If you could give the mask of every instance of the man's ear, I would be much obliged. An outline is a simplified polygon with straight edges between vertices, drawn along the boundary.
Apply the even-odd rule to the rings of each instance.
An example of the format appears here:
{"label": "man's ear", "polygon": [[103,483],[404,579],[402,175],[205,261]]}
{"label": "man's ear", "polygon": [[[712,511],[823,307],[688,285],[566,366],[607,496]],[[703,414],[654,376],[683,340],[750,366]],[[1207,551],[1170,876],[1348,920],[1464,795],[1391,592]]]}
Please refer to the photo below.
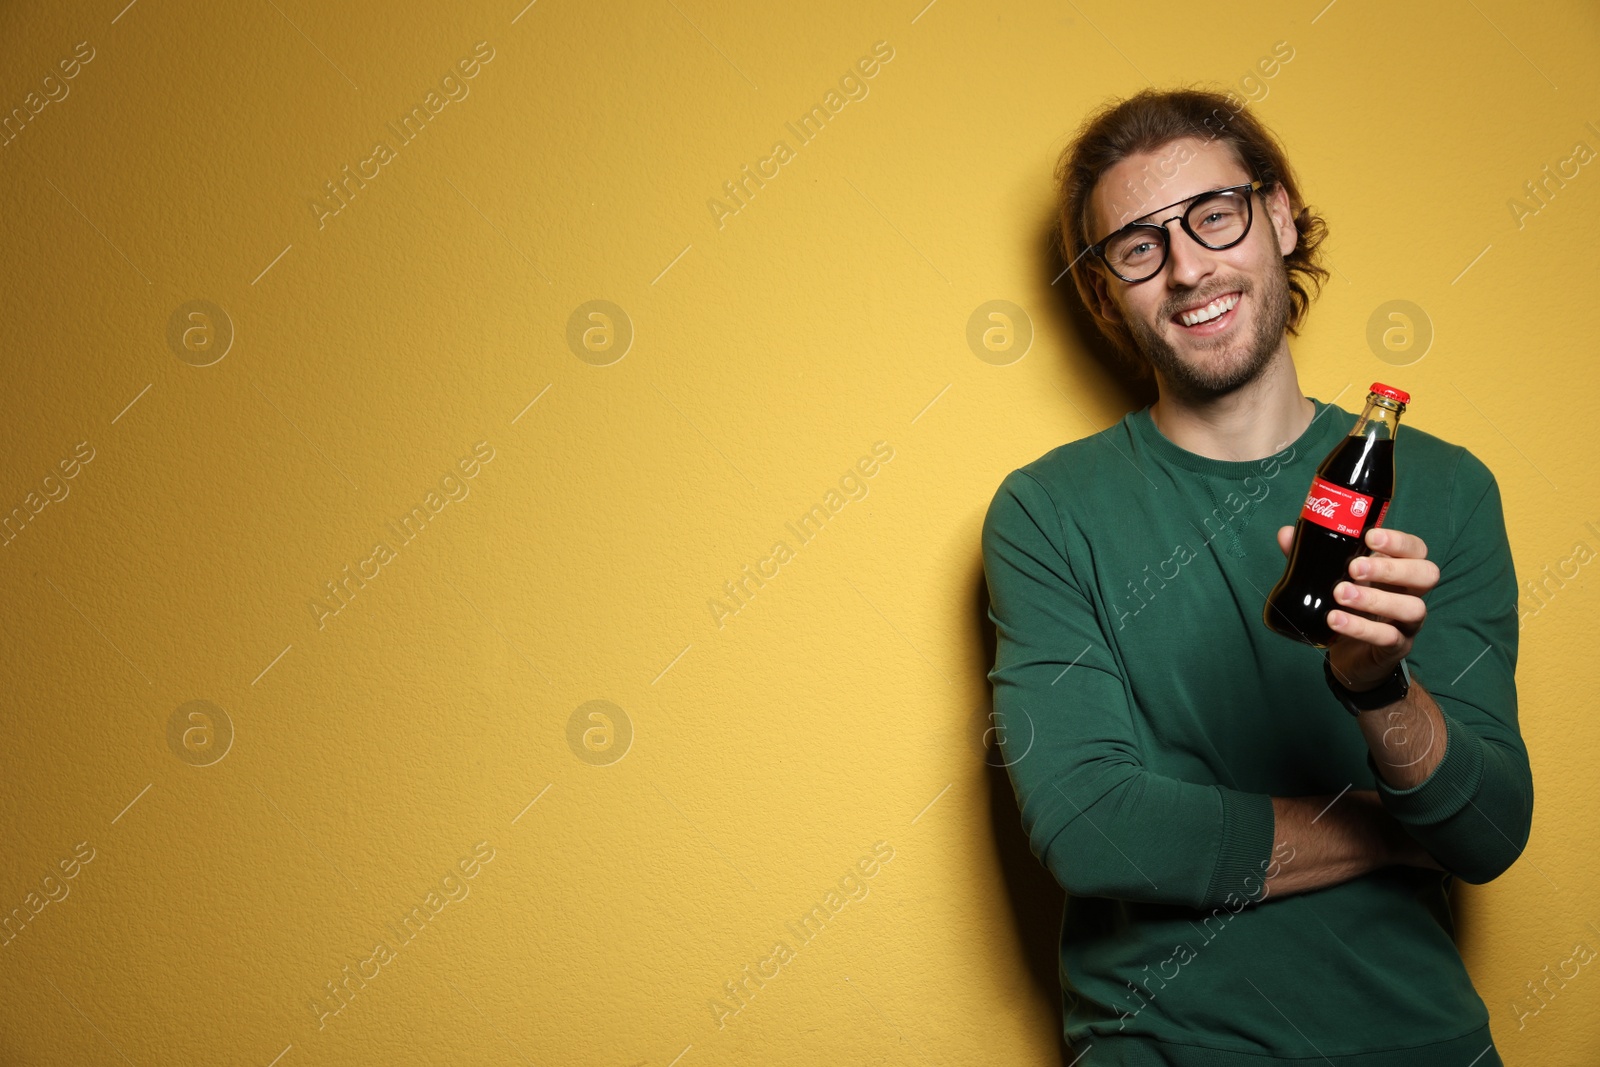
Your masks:
{"label": "man's ear", "polygon": [[1107,279],[1102,272],[1091,266],[1088,270],[1088,279],[1101,317],[1109,321],[1118,322],[1122,320],[1121,310],[1110,296]]}
{"label": "man's ear", "polygon": [[1293,220],[1294,215],[1286,190],[1280,182],[1274,186],[1267,203],[1282,256],[1288,256],[1298,246],[1299,234]]}

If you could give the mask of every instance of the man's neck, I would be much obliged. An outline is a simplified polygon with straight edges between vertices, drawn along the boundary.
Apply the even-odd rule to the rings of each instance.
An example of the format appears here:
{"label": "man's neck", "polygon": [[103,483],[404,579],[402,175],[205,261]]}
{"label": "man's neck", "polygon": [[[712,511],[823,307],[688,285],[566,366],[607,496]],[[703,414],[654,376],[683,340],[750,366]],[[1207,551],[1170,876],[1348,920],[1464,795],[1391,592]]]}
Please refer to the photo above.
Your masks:
{"label": "man's neck", "polygon": [[1180,448],[1207,458],[1230,461],[1250,461],[1265,458],[1284,449],[1304,432],[1314,416],[1316,407],[1302,394],[1292,361],[1285,355],[1252,382],[1225,396],[1196,403],[1177,396],[1158,383],[1159,398],[1152,406],[1149,414],[1158,431]]}

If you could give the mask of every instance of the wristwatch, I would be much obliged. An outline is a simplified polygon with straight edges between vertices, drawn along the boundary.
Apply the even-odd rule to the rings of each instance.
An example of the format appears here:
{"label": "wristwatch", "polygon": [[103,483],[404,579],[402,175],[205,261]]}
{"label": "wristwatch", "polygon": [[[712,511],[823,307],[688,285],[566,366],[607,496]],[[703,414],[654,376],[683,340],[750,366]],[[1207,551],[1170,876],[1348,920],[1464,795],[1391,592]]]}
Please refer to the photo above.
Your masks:
{"label": "wristwatch", "polygon": [[1323,660],[1323,670],[1326,682],[1330,690],[1343,706],[1354,716],[1360,712],[1386,706],[1402,700],[1409,691],[1411,679],[1408,665],[1403,657],[1392,675],[1378,686],[1370,690],[1358,691],[1349,690],[1338,681],[1333,673],[1330,660],[1325,653]]}

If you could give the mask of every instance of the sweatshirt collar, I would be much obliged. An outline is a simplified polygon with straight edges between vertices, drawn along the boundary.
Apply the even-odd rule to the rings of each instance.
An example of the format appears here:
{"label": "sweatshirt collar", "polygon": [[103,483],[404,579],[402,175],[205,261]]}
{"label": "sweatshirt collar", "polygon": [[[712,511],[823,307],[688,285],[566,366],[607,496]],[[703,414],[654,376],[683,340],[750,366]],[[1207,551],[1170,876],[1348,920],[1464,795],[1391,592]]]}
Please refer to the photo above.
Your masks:
{"label": "sweatshirt collar", "polygon": [[[1312,419],[1300,436],[1272,455],[1251,460],[1235,461],[1210,458],[1185,450],[1166,437],[1153,423],[1149,405],[1126,416],[1134,438],[1160,461],[1203,474],[1236,480],[1259,473],[1264,462],[1277,457],[1280,463],[1296,464],[1310,457],[1313,465],[1319,463],[1354,423],[1355,416],[1333,405],[1308,396],[1316,409]],[[1292,457],[1283,459],[1292,450]]]}

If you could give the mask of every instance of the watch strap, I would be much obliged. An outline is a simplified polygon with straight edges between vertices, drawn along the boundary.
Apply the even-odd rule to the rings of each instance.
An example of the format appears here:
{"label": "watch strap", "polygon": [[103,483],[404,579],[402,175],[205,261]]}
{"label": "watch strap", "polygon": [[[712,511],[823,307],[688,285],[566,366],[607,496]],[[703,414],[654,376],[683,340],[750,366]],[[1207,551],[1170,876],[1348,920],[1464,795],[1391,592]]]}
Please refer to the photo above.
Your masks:
{"label": "watch strap", "polygon": [[1333,694],[1352,715],[1393,704],[1404,698],[1409,691],[1411,680],[1408,663],[1403,658],[1392,675],[1382,683],[1370,690],[1351,691],[1339,682],[1333,672],[1329,657],[1325,654],[1323,658],[1323,670],[1326,683]]}

